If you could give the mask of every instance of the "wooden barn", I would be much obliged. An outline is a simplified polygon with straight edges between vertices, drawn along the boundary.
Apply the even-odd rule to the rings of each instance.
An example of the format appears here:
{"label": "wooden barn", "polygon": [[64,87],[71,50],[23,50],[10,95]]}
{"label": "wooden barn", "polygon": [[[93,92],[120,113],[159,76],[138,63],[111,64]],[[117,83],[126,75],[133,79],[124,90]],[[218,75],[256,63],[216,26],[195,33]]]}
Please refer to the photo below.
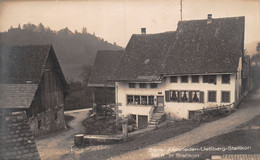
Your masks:
{"label": "wooden barn", "polygon": [[102,51],[98,51],[95,60],[93,68],[90,77],[88,85],[89,88],[90,86],[94,96],[95,102],[98,106],[105,105],[113,103],[115,103],[115,83],[113,82],[108,81],[113,71],[117,66],[119,62],[121,55],[123,55],[123,50],[100,50]]}
{"label": "wooden barn", "polygon": [[65,79],[52,45],[33,45],[29,46],[23,46],[1,47],[0,74],[0,112],[26,111],[29,123],[35,135],[39,135],[51,132],[60,129],[65,128],[64,111],[64,103],[66,95],[68,91],[68,86]]}

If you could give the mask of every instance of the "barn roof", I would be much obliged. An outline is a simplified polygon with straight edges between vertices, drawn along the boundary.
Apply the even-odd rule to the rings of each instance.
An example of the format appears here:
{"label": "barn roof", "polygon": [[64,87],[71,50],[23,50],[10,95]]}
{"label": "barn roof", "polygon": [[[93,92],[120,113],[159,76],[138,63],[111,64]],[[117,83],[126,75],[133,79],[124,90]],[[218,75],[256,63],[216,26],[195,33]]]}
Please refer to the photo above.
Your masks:
{"label": "barn roof", "polygon": [[66,94],[68,86],[67,84],[60,66],[52,46],[50,45],[31,45],[29,46],[13,46],[9,47],[3,46],[0,47],[0,80],[0,108],[28,108],[30,105],[33,99],[39,84],[42,78],[48,57],[53,57],[55,64],[57,73],[66,89],[64,92]]}
{"label": "barn roof", "polygon": [[176,32],[168,32],[156,34],[149,34],[133,35],[130,40],[121,59],[117,69],[113,73],[111,80],[118,81],[155,81],[160,80],[160,76],[165,75],[174,75],[220,73],[233,73],[237,71],[239,59],[242,55],[244,46],[244,25],[245,21],[244,17],[233,17],[229,18],[225,18],[211,19],[211,21],[206,20],[195,20],[179,22]]}
{"label": "barn roof", "polygon": [[36,84],[0,84],[0,104],[1,108],[29,108],[31,104],[35,94],[38,87],[38,85]]}
{"label": "barn roof", "polygon": [[107,81],[111,75],[111,74],[114,69],[118,64],[121,56],[123,52],[123,50],[100,50],[102,51],[98,51],[96,56],[94,64],[90,77],[89,81],[88,86],[97,87],[109,86],[113,86],[115,85],[111,82],[109,82]]}
{"label": "barn roof", "polygon": [[57,64],[58,71],[62,80],[65,85],[67,85],[63,74],[53,49],[52,45],[29,45],[27,46],[18,46],[0,47],[1,54],[0,65],[0,83],[5,84],[24,84],[28,83],[37,84],[40,82],[46,63],[47,59],[49,55],[53,56]]}
{"label": "barn roof", "polygon": [[25,112],[7,112],[9,113],[0,112],[1,125],[0,130],[0,143],[1,141],[0,150],[1,159],[13,159],[20,160],[18,159],[36,160],[40,159],[40,157],[38,151],[33,133],[29,125],[27,117]]}

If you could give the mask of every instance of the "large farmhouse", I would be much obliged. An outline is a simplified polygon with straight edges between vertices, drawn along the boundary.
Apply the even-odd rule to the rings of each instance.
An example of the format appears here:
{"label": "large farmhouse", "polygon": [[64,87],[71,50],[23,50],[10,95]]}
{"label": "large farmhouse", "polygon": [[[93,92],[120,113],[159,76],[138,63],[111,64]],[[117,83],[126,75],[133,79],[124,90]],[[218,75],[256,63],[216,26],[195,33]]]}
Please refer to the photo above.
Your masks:
{"label": "large farmhouse", "polygon": [[168,32],[156,34],[147,34],[133,35],[130,40],[121,59],[117,68],[113,74],[111,80],[115,81],[116,91],[116,102],[123,104],[118,108],[122,111],[121,116],[125,116],[131,114],[135,116],[139,123],[138,117],[147,122],[152,118],[154,112],[154,106],[158,107],[158,110],[168,113],[173,117],[178,118],[188,118],[192,115],[194,110],[225,105],[229,105],[234,106],[239,100],[243,94],[242,79],[242,66],[244,62],[244,25],[245,21],[244,17],[239,17],[221,18],[213,19],[212,15],[208,15],[208,19],[200,20],[182,21],[178,23],[178,29],[174,32]]}
{"label": "large farmhouse", "polygon": [[64,101],[68,90],[68,86],[66,82],[53,48],[51,45],[35,45],[33,46],[25,46],[3,47],[0,48],[1,52],[0,78],[0,111],[3,112],[26,111],[29,123],[35,135],[39,135],[63,128],[65,127],[64,114]]}
{"label": "large farmhouse", "polygon": [[[245,17],[213,18],[210,13],[207,19],[184,21],[179,22],[176,31],[167,32],[155,34],[145,34],[145,28],[142,28],[142,34],[136,34],[132,36],[127,46],[123,52],[119,60],[114,61],[114,65],[118,63],[112,73],[97,74],[95,77],[106,76],[104,84],[110,84],[115,81],[115,101],[119,106],[119,116],[124,116],[131,115],[136,118],[137,126],[142,127],[147,126],[148,122],[151,122],[166,113],[177,119],[187,119],[193,117],[196,110],[224,106],[234,107],[241,99],[250,88],[250,62],[248,58],[244,58],[244,33]],[[99,65],[99,70],[106,70],[105,66]],[[98,80],[92,79],[92,83]],[[103,59],[106,59],[104,54]],[[96,58],[102,59],[101,57]]]}

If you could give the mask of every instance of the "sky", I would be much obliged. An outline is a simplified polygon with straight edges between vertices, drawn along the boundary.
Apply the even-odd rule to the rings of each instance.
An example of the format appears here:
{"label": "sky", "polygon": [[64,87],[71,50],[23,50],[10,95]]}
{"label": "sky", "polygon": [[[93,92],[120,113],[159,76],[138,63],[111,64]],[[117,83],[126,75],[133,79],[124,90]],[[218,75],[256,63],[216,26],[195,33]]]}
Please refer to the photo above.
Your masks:
{"label": "sky", "polygon": [[[145,27],[148,33],[157,33],[176,30],[178,21],[181,19],[180,8],[180,0],[94,0],[55,0],[40,0],[36,1],[30,0],[25,1],[21,0],[0,0],[0,32],[7,31],[11,26],[15,27],[28,23],[37,24],[41,23],[49,27],[53,30],[58,30],[67,27],[73,32],[76,30],[81,32],[82,28],[86,26],[88,33],[95,33],[95,35],[103,38],[109,42],[113,43],[115,42],[122,47],[126,46],[132,34],[140,34],[140,28]],[[182,0],[182,20],[206,19],[208,13],[212,14],[214,18],[245,16],[245,43],[249,43],[255,41],[260,41],[260,0]]]}

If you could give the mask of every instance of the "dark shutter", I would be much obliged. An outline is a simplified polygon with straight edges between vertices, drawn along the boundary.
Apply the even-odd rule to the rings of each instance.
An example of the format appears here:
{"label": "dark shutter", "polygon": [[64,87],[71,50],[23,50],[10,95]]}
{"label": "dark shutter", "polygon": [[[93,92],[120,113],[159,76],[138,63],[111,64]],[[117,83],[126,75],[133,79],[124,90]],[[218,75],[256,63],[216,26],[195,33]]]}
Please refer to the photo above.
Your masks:
{"label": "dark shutter", "polygon": [[191,104],[192,100],[192,91],[189,91],[189,101]]}
{"label": "dark shutter", "polygon": [[165,91],[165,101],[167,102],[171,101],[169,100],[170,98],[170,92],[169,91]]}
{"label": "dark shutter", "polygon": [[181,100],[181,93],[182,92],[178,91],[178,102],[182,101]]}
{"label": "dark shutter", "polygon": [[204,103],[204,92],[201,91],[200,94],[200,103]]}

